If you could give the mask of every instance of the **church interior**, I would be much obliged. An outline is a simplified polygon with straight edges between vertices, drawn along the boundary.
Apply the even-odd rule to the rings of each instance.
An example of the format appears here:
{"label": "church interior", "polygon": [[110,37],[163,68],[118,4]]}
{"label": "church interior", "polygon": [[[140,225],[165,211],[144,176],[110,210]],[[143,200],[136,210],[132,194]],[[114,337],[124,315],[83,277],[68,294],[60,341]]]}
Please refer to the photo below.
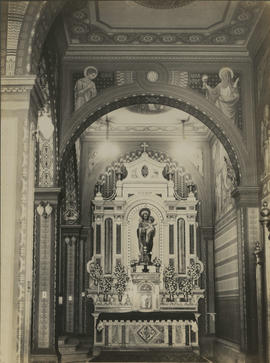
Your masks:
{"label": "church interior", "polygon": [[270,363],[270,24],[270,5],[268,1],[116,0],[5,1],[1,2],[1,255],[1,363],[165,362]]}

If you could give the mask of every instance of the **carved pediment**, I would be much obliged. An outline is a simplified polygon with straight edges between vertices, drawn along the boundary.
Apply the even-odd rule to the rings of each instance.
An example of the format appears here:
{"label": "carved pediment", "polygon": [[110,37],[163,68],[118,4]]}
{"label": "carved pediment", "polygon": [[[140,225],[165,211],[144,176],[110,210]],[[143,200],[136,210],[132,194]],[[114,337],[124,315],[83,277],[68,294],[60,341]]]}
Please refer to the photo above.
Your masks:
{"label": "carved pediment", "polygon": [[123,180],[125,184],[128,183],[141,183],[139,182],[148,183],[168,183],[168,180],[165,179],[163,175],[163,171],[166,164],[162,162],[157,161],[149,157],[147,153],[143,152],[140,158],[128,163],[124,164],[126,168],[127,172],[127,177]]}

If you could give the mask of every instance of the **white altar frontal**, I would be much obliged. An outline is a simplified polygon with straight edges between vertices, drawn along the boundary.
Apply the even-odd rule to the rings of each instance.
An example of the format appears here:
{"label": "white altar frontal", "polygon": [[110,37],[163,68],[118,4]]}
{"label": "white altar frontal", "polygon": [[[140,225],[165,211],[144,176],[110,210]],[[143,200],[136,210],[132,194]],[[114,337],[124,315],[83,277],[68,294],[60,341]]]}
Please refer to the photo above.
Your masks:
{"label": "white altar frontal", "polygon": [[[88,263],[89,282],[88,297],[93,300],[95,311],[93,315],[95,319],[94,330],[94,348],[106,349],[119,347],[127,349],[149,347],[174,347],[198,349],[198,303],[204,292],[200,287],[200,278],[203,271],[203,266],[197,255],[196,231],[197,227],[197,200],[193,191],[194,186],[190,180],[186,180],[187,195],[182,197],[177,194],[173,177],[178,167],[161,158],[152,158],[145,150],[136,158],[115,163],[109,177],[100,179],[93,202],[93,232],[94,236],[93,257]],[[110,180],[111,196],[104,192],[108,187]],[[112,173],[116,180],[112,184]]]}

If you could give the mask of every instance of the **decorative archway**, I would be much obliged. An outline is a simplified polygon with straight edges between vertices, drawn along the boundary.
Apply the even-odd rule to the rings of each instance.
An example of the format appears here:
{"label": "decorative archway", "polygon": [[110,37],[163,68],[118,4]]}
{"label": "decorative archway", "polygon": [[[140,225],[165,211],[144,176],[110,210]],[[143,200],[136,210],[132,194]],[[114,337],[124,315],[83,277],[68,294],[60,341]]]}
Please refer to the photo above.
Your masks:
{"label": "decorative archway", "polygon": [[62,126],[60,144],[60,160],[62,168],[69,153],[71,147],[82,132],[100,117],[110,112],[119,108],[141,103],[148,104],[148,103],[165,105],[179,109],[194,116],[208,127],[217,137],[223,145],[228,154],[236,176],[237,184],[249,184],[248,176],[246,172],[248,163],[248,153],[241,134],[237,127],[232,124],[230,120],[226,118],[217,107],[204,98],[191,90],[160,83],[142,86],[137,83],[132,84],[108,89],[99,95],[91,100],[74,113],[69,120],[62,120]]}

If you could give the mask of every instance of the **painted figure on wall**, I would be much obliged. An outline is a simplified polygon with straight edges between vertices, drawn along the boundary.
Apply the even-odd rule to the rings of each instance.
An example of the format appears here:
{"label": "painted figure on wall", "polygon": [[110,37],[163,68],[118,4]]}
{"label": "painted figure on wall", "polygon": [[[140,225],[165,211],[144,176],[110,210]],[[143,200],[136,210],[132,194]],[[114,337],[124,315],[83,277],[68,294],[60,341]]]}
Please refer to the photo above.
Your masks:
{"label": "painted figure on wall", "polygon": [[267,103],[264,108],[263,120],[261,124],[261,141],[262,149],[263,169],[263,177],[267,176],[270,172],[270,117],[269,106]]}
{"label": "painted figure on wall", "polygon": [[144,208],[139,211],[140,219],[139,224],[137,230],[137,234],[140,254],[139,261],[142,262],[146,262],[150,264],[151,264],[151,258],[153,245],[153,241],[155,234],[156,230],[155,228],[154,219],[151,215],[151,213],[149,209],[148,208]]}
{"label": "painted figure on wall", "polygon": [[92,66],[89,66],[85,68],[84,73],[84,77],[80,79],[76,82],[75,89],[75,110],[79,109],[81,106],[97,95],[97,92],[95,84],[93,80],[97,77],[98,72],[96,68]]}
{"label": "painted figure on wall", "polygon": [[219,73],[220,83],[216,87],[212,88],[207,84],[208,80],[208,76],[203,74],[202,81],[203,85],[203,89],[207,89],[207,98],[211,101],[222,111],[224,115],[231,119],[234,122],[236,122],[237,109],[237,105],[239,100],[239,92],[237,86],[239,81],[238,77],[234,82],[233,80],[234,74],[231,68],[225,67],[220,69]]}

